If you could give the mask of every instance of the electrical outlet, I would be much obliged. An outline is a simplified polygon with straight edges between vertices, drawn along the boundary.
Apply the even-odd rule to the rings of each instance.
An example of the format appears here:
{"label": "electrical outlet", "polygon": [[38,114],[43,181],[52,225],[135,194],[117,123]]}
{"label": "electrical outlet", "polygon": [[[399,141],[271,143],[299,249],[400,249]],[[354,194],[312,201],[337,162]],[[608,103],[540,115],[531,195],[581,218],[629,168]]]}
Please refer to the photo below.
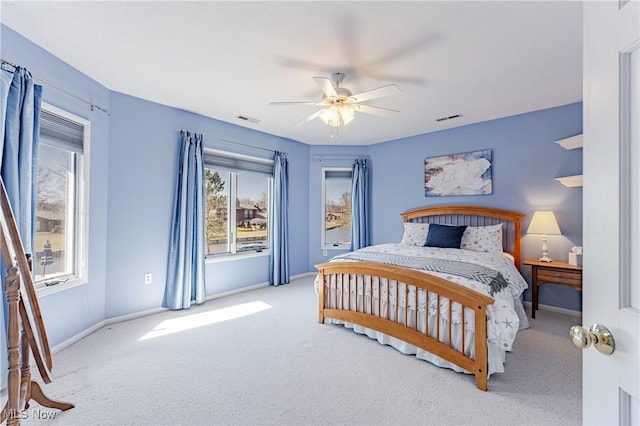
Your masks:
{"label": "electrical outlet", "polygon": [[325,249],[323,250],[322,251],[322,255],[326,257],[328,255],[328,251]]}
{"label": "electrical outlet", "polygon": [[152,273],[145,273],[144,276],[144,280],[145,284],[148,284],[152,283]]}

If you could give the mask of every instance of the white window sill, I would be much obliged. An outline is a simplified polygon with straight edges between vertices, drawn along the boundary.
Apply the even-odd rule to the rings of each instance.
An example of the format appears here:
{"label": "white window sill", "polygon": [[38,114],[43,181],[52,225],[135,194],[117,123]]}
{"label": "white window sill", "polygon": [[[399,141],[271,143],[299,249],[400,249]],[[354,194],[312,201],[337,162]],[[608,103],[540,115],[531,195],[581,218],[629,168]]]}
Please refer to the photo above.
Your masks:
{"label": "white window sill", "polygon": [[251,258],[264,257],[269,257],[269,251],[268,249],[261,252],[252,252],[237,254],[225,254],[213,255],[206,258],[205,263],[216,263],[247,259]]}
{"label": "white window sill", "polygon": [[350,245],[336,246],[330,245],[332,246],[325,246],[321,249],[323,250],[334,251],[340,250],[342,251],[346,250],[349,251],[350,249]]}
{"label": "white window sill", "polygon": [[77,279],[70,280],[65,283],[62,283],[51,286],[43,286],[36,289],[36,294],[39,298],[60,292],[76,287],[87,284],[88,280],[81,278],[75,278]]}

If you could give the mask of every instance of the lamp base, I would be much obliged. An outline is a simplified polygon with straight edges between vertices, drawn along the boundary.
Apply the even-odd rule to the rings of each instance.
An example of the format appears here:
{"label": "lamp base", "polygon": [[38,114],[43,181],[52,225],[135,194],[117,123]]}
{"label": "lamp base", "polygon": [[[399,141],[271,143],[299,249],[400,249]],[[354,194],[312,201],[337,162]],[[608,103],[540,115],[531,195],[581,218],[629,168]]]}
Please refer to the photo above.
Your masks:
{"label": "lamp base", "polygon": [[547,239],[548,239],[546,235],[547,234],[543,234],[542,238],[541,238],[543,242],[542,249],[542,257],[538,259],[543,262],[552,262],[552,260],[548,255],[547,250],[548,252]]}

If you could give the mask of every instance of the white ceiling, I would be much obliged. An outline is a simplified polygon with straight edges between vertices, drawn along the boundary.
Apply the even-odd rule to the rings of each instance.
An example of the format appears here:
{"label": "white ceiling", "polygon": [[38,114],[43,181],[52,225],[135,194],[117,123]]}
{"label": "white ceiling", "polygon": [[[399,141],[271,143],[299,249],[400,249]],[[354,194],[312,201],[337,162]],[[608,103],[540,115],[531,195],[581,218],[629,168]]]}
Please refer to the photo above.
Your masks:
{"label": "white ceiling", "polygon": [[[308,2],[189,1],[185,2],[1,1],[1,22],[112,90],[190,111],[249,128],[310,144],[371,144],[576,102],[582,100],[582,5],[580,1],[436,2],[430,1]],[[356,93],[392,83],[399,85],[401,94],[365,102],[370,105],[400,110],[396,117],[388,118],[358,113],[354,121],[342,129],[338,138],[330,138],[329,127],[318,120],[299,122],[319,108],[312,106],[270,107],[270,101],[321,101],[322,95],[312,76],[328,76],[337,71],[347,74],[342,86]],[[238,114],[260,119],[259,125],[237,119]],[[461,113],[464,117],[439,123],[437,118]]]}

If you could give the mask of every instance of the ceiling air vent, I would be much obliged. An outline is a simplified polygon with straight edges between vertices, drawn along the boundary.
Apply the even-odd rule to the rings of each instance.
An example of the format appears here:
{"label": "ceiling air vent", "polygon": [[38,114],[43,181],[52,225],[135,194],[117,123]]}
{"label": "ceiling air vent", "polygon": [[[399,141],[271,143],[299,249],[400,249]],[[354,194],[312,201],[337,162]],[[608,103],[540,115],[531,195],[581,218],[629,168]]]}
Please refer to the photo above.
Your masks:
{"label": "ceiling air vent", "polygon": [[462,117],[464,116],[460,113],[457,114],[443,117],[442,117],[435,120],[435,121],[440,122],[449,120]]}
{"label": "ceiling air vent", "polygon": [[252,117],[241,115],[239,115],[235,117],[241,120],[249,122],[253,124],[258,124],[262,121],[260,120]]}

